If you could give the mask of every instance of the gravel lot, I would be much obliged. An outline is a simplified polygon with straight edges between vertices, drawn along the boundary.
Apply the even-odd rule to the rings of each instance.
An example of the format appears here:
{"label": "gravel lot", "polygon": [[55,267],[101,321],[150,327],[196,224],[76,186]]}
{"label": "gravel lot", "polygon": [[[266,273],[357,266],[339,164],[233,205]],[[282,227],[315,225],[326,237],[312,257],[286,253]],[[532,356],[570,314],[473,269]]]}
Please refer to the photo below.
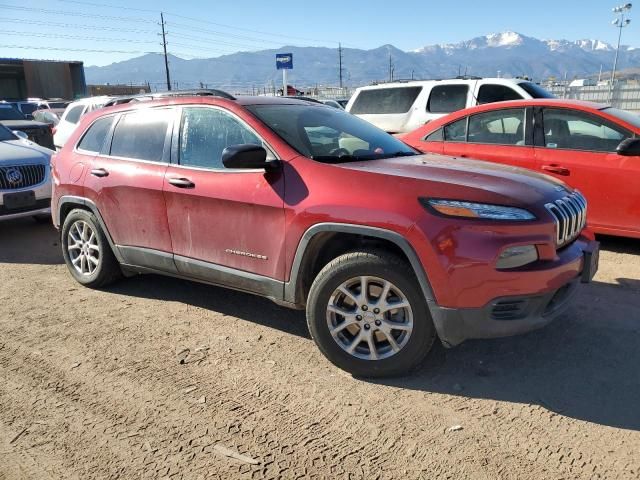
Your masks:
{"label": "gravel lot", "polygon": [[392,478],[515,479],[640,478],[640,242],[603,238],[601,270],[564,317],[543,330],[517,338],[468,342],[451,351],[437,346],[422,369],[412,377],[372,382],[355,379],[328,364],[309,338],[302,313],[284,309],[258,297],[172,279],[149,276],[129,279],[104,291],[92,291],[75,284],[63,264],[55,230],[26,220],[0,224],[0,479],[269,478]]}

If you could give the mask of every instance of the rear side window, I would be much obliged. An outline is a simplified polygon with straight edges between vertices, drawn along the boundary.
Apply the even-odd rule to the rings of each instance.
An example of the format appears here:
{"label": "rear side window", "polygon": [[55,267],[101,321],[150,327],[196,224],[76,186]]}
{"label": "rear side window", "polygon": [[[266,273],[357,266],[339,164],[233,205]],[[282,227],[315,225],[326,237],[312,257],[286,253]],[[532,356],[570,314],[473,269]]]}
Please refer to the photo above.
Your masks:
{"label": "rear side window", "polygon": [[459,110],[464,109],[466,105],[468,93],[468,85],[460,84],[454,85],[438,85],[433,87],[430,94],[427,106],[427,110],[432,113],[450,113]]}
{"label": "rear side window", "polygon": [[404,87],[386,88],[366,90],[361,90],[350,110],[351,114],[399,114],[408,112],[423,88],[409,86]]}
{"label": "rear side window", "polygon": [[461,119],[445,126],[444,129],[444,141],[461,142],[466,142],[467,120],[467,116]]}
{"label": "rear side window", "polygon": [[114,131],[110,154],[114,156],[151,161],[162,161],[167,130],[172,114],[171,109],[144,109],[144,110],[128,113],[121,117]]}
{"label": "rear side window", "polygon": [[94,152],[96,153],[100,152],[104,144],[105,139],[110,129],[113,117],[109,116],[109,117],[100,118],[92,124],[81,140],[78,145],[78,149],[90,152]]}
{"label": "rear side window", "polygon": [[478,93],[477,102],[479,104],[483,104],[504,101],[523,99],[521,95],[511,88],[503,85],[489,84],[485,84],[480,86]]}
{"label": "rear side window", "polygon": [[83,112],[84,106],[82,105],[78,105],[74,107],[73,107],[69,110],[65,116],[65,121],[75,124],[78,123],[79,120]]}

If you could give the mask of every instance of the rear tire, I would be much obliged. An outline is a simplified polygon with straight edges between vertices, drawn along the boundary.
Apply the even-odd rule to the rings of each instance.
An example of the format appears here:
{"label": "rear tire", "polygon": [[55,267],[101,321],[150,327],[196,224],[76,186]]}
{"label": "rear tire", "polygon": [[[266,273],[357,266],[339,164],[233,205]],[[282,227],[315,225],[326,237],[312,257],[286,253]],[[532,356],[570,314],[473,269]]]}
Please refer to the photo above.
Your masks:
{"label": "rear tire", "polygon": [[108,285],[121,278],[122,274],[120,267],[112,251],[109,243],[95,215],[91,212],[80,209],[74,209],[67,216],[62,227],[61,236],[62,253],[70,273],[80,284],[92,288],[100,288]]}
{"label": "rear tire", "polygon": [[311,335],[321,351],[334,365],[356,376],[367,377],[381,377],[408,373],[423,361],[431,349],[436,336],[435,328],[424,297],[411,267],[403,260],[386,252],[372,251],[346,253],[333,260],[322,269],[311,286],[307,303],[307,321]]}

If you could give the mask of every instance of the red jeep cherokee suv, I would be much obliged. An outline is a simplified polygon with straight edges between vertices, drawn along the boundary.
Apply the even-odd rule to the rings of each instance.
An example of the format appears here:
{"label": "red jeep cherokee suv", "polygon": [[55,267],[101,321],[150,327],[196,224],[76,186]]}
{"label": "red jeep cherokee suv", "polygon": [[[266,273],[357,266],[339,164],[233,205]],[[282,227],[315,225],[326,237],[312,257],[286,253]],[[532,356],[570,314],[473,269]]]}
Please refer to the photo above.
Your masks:
{"label": "red jeep cherokee suv", "polygon": [[322,352],[336,365],[356,375],[377,376],[401,373],[418,364],[427,355],[437,335],[447,347],[469,339],[519,334],[545,325],[561,312],[581,281],[590,281],[597,268],[598,246],[584,231],[587,204],[580,193],[549,177],[501,165],[420,154],[397,139],[346,112],[322,105],[288,98],[210,96],[164,99],[103,109],[88,115],[53,161],[54,192],[52,206],[55,225],[61,229],[61,245],[68,268],[77,281],[89,287],[101,287],[125,274],[158,273],[232,288],[268,297],[281,304],[306,310],[310,333]]}

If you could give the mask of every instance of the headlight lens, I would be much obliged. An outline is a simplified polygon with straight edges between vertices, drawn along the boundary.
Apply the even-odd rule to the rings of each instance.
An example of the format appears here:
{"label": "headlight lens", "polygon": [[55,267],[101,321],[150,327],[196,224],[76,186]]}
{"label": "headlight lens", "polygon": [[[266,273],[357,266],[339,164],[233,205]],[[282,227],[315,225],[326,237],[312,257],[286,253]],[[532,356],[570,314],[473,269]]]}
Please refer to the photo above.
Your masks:
{"label": "headlight lens", "polygon": [[517,268],[534,262],[538,260],[538,255],[537,248],[533,245],[525,245],[523,246],[519,246],[509,247],[502,251],[496,264],[496,269],[508,269]]}
{"label": "headlight lens", "polygon": [[487,204],[470,202],[455,200],[431,199],[420,199],[421,203],[426,206],[430,207],[439,213],[446,216],[467,218],[486,219],[509,221],[526,221],[536,219],[535,215],[524,209],[513,207]]}

